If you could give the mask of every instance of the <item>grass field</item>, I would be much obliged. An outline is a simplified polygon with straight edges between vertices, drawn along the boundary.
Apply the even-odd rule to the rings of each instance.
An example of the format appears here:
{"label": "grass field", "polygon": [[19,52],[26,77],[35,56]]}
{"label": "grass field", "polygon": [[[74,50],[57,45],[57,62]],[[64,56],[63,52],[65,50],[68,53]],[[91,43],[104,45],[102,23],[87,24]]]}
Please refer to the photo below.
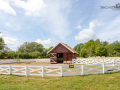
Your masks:
{"label": "grass field", "polygon": [[0,90],[119,90],[120,88],[120,72],[117,73],[105,74],[92,75],[84,76],[76,76],[60,77],[47,77],[43,78],[38,76],[30,76],[26,77],[24,76],[8,75],[0,75]]}

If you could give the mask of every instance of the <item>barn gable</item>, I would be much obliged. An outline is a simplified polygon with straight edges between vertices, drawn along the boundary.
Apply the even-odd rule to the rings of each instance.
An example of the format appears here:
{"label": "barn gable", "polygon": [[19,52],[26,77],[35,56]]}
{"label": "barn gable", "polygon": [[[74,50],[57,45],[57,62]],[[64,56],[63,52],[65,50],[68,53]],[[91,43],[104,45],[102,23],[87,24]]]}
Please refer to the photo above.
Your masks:
{"label": "barn gable", "polygon": [[63,43],[60,43],[58,44],[49,51],[46,53],[60,52],[58,53],[63,52],[70,52],[78,54],[76,51],[75,51],[70,47]]}
{"label": "barn gable", "polygon": [[55,53],[55,52],[60,53],[63,52],[61,53],[70,52],[70,50],[69,50],[62,45],[60,44],[52,50],[51,53]]}

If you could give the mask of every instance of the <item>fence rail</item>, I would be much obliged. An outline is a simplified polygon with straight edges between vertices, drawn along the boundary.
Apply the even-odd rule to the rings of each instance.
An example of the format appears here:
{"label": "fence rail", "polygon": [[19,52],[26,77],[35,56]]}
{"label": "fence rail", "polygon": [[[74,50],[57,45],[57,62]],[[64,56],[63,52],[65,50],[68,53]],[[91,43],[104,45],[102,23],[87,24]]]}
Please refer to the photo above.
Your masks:
{"label": "fence rail", "polygon": [[36,75],[44,77],[47,76],[64,76],[79,75],[84,75],[93,74],[106,73],[115,72],[119,72],[120,70],[120,63],[102,63],[104,64],[99,64],[83,65],[74,65],[74,68],[69,68],[69,66],[8,66],[0,65],[0,74],[8,74],[12,75],[10,74],[19,75],[27,75],[25,76],[32,75]]}
{"label": "fence rail", "polygon": [[113,58],[111,59],[107,58],[109,59],[102,58],[98,59],[94,58],[96,59],[83,58],[78,58],[76,59],[72,59],[72,64],[86,64],[87,65],[92,64],[96,64],[109,63],[115,63],[120,62],[120,58]]}
{"label": "fence rail", "polygon": [[0,60],[0,64],[15,63],[26,62],[50,62],[50,59],[17,59],[15,60]]}

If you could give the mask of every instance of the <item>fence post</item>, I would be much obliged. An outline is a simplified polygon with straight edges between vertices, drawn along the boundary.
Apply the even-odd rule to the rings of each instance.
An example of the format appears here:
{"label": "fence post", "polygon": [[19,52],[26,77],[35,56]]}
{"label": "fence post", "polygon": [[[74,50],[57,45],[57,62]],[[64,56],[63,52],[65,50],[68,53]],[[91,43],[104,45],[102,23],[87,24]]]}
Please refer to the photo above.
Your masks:
{"label": "fence post", "polygon": [[75,61],[72,59],[72,64],[75,64],[73,62]]}
{"label": "fence post", "polygon": [[114,60],[114,67],[115,65],[115,58]]}
{"label": "fence post", "polygon": [[9,66],[9,75],[13,74],[12,73],[12,66]]}
{"label": "fence post", "polygon": [[82,75],[84,75],[84,65],[82,65]]}
{"label": "fence post", "polygon": [[28,66],[25,66],[26,72],[26,78],[28,74]]}
{"label": "fence post", "polygon": [[87,66],[88,64],[88,58],[87,60]]}
{"label": "fence post", "polygon": [[103,75],[105,72],[105,64],[103,63],[102,67],[103,65]]}
{"label": "fence post", "polygon": [[120,70],[120,62],[119,64],[119,72]]}
{"label": "fence post", "polygon": [[94,65],[95,63],[95,58],[94,60]]}
{"label": "fence post", "polygon": [[44,66],[42,66],[42,77],[44,77]]}
{"label": "fence post", "polygon": [[61,73],[60,71],[61,76],[62,78],[63,74],[63,69],[61,65],[60,68]]}

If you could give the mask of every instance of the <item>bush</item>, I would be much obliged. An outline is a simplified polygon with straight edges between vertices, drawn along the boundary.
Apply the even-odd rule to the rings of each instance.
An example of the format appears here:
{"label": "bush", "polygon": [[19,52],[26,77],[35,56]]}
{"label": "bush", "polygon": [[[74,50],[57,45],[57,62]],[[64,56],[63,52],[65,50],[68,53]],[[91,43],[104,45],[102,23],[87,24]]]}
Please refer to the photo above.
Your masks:
{"label": "bush", "polygon": [[50,58],[50,54],[48,54],[47,53],[46,58]]}
{"label": "bush", "polygon": [[41,59],[41,57],[39,55],[37,59]]}

